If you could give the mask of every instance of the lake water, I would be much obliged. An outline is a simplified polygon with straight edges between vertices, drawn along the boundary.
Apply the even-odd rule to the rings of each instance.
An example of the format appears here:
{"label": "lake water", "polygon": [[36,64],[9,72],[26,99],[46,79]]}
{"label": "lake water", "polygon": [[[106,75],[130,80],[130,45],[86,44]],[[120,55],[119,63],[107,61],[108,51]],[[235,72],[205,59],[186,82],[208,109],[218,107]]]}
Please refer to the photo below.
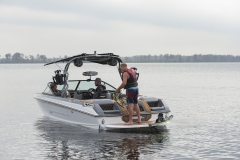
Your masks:
{"label": "lake water", "polygon": [[[140,73],[139,82],[140,94],[158,97],[164,99],[168,103],[174,117],[171,123],[164,129],[157,132],[148,132],[122,133],[108,132],[89,129],[79,126],[49,119],[43,115],[33,97],[34,93],[41,92],[45,89],[47,82],[51,81],[54,74],[54,70],[58,69],[57,65],[45,66],[42,64],[0,64],[0,82],[1,86],[0,99],[0,159],[6,160],[11,159],[88,159],[173,159],[240,159],[240,63],[164,63],[160,64],[128,64],[137,67]],[[84,64],[82,68],[70,67],[70,79],[82,79],[82,71],[95,70],[99,72],[99,77],[117,87],[121,82],[120,78],[115,67],[111,67],[95,64]]]}

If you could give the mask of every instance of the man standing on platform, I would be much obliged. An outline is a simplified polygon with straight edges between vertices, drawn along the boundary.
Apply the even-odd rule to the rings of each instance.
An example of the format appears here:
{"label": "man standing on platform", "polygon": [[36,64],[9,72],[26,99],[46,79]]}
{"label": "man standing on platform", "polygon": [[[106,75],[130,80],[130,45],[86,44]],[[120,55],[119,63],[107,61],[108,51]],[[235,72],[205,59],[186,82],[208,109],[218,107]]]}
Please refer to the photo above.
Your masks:
{"label": "man standing on platform", "polygon": [[138,96],[139,92],[138,89],[138,85],[135,71],[132,69],[130,69],[128,68],[126,63],[122,63],[120,66],[121,71],[123,72],[122,77],[122,83],[116,90],[117,93],[119,93],[122,88],[126,89],[126,98],[128,106],[129,117],[129,121],[126,124],[130,125],[133,124],[133,119],[132,121],[133,114],[133,110],[132,106],[134,105],[136,112],[136,113],[138,117],[138,123],[141,123],[140,112],[140,110],[138,104]]}

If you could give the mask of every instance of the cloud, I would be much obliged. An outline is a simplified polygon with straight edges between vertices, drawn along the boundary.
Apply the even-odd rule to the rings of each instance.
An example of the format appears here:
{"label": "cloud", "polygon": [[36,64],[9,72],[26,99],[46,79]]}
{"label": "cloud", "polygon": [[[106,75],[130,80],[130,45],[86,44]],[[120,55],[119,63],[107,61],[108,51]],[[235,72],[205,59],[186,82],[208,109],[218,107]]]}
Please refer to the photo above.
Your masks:
{"label": "cloud", "polygon": [[87,17],[83,15],[79,15],[72,13],[65,13],[39,10],[34,10],[22,7],[10,6],[0,6],[1,13],[0,17],[1,23],[10,24],[20,25],[39,26],[51,27],[68,28],[83,28],[90,29],[90,28],[94,29],[103,28],[101,27],[94,27],[101,22],[97,19]]}
{"label": "cloud", "polygon": [[[232,0],[227,3],[225,1],[219,0],[219,2],[202,0],[202,1],[187,0],[179,1],[173,0],[167,1],[149,1],[147,4],[146,1],[135,1],[137,0],[128,1],[124,0],[120,1],[108,1],[110,0],[100,1],[93,0],[85,1],[74,1],[76,0],[68,1],[61,0],[55,1],[49,1],[45,0],[39,1],[28,1],[25,0],[21,1],[5,1],[4,5],[15,6],[4,9],[14,17],[16,17],[12,20],[21,19],[23,24],[27,18],[36,19],[34,23],[45,25],[54,24],[59,27],[90,27],[98,24],[99,29],[100,27],[106,28],[108,24],[107,22],[123,21],[128,22],[133,22],[175,28],[182,28],[211,31],[212,32],[224,32],[229,29],[237,31],[240,26],[238,18],[240,11],[236,4],[240,4],[240,2]],[[52,23],[49,22],[50,19]]]}
{"label": "cloud", "polygon": [[0,42],[4,45],[0,54],[4,54],[10,50],[14,50],[28,54],[41,53],[52,55],[79,54],[79,52],[86,52],[91,53],[95,50],[102,52],[113,52],[126,55],[137,54],[163,54],[167,53],[174,54],[193,54],[197,53],[208,54],[239,54],[240,19],[239,21],[240,9],[240,2],[235,0],[226,1],[220,0],[216,1],[210,0],[180,0],[182,1],[175,0],[161,1],[153,0],[149,1],[137,0],[133,0],[129,1],[125,0],[118,1],[104,0],[100,1],[94,0],[83,1],[75,0],[51,0],[53,1],[43,0],[39,1],[23,0],[19,1],[15,0],[10,1],[4,0],[0,0],[0,13]]}

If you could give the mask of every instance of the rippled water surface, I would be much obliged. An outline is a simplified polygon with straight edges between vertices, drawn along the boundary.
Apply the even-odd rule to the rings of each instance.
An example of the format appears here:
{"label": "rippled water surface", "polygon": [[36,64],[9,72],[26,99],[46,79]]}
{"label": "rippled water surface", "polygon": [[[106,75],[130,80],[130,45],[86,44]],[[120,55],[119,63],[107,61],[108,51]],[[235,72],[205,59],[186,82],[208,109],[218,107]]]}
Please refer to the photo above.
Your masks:
{"label": "rippled water surface", "polygon": [[[186,63],[166,64],[128,64],[137,67],[140,74],[139,82],[140,94],[159,97],[164,99],[170,107],[174,118],[168,126],[157,131],[153,130],[142,132],[109,132],[94,130],[75,125],[53,120],[48,118],[43,115],[33,97],[34,93],[41,92],[45,89],[46,84],[50,81],[54,70],[59,68],[55,65],[43,67],[43,64],[0,64],[0,71],[1,76],[0,81],[1,86],[0,99],[0,159],[70,159],[161,159],[240,159],[240,79],[240,63]],[[95,70],[99,72],[99,77],[117,87],[121,82],[115,66],[111,67],[94,64],[84,64],[83,68],[70,67],[70,79],[82,79],[82,71]]]}

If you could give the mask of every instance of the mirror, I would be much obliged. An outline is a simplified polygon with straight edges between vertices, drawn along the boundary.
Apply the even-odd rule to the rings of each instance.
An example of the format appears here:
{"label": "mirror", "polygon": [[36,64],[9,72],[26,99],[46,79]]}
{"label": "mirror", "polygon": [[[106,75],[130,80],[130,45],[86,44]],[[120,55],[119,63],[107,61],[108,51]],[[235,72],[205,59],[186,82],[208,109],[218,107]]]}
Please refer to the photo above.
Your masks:
{"label": "mirror", "polygon": [[98,72],[94,71],[85,71],[87,72],[83,72],[83,76],[94,76],[98,75]]}

